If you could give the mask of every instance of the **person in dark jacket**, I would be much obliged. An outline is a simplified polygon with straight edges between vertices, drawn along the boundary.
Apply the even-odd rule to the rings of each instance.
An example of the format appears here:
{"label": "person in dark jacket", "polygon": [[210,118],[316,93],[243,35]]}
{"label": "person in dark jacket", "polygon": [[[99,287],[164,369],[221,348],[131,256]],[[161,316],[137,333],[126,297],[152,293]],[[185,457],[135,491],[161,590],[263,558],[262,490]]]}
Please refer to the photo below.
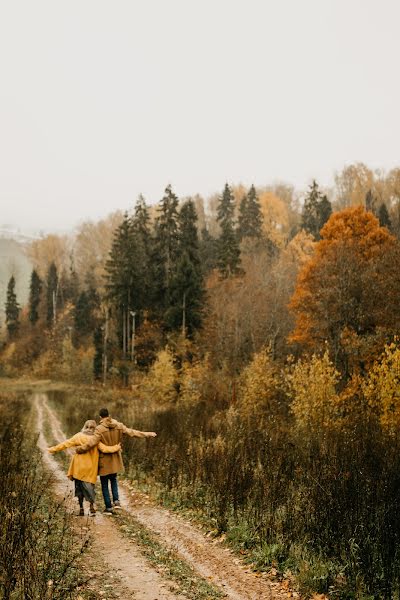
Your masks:
{"label": "person in dark jacket", "polygon": [[[75,450],[80,454],[85,453],[100,442],[108,446],[114,446],[121,443],[123,436],[127,435],[131,437],[146,438],[156,437],[156,432],[143,432],[128,428],[122,423],[117,421],[110,416],[107,408],[103,408],[99,411],[100,419],[100,424],[96,427],[93,437],[87,442]],[[119,492],[118,487],[117,474],[124,469],[121,451],[110,454],[103,454],[100,449],[99,456],[99,472],[102,490],[105,506],[105,514],[113,514],[113,508],[120,508]],[[112,505],[109,488],[110,484],[113,501]]]}

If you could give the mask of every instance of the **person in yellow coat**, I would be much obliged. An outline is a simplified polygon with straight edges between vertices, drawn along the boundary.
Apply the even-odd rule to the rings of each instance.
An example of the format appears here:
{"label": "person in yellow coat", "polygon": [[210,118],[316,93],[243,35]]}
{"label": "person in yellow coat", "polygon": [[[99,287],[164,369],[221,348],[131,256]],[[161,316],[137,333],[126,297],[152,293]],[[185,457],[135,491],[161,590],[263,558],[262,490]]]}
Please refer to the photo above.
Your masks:
{"label": "person in yellow coat", "polygon": [[[82,517],[84,515],[83,500],[86,499],[90,504],[89,514],[93,517],[96,513],[95,500],[95,485],[98,473],[99,457],[99,450],[105,454],[111,454],[121,451],[121,446],[119,443],[113,446],[108,446],[101,442],[93,446],[86,454],[74,454],[71,459],[67,475],[75,484],[75,495],[78,499],[80,508],[79,513]],[[94,435],[96,427],[96,421],[91,420],[86,421],[82,430],[69,439],[55,446],[48,448],[48,452],[52,454],[56,452],[83,445],[89,442]]]}

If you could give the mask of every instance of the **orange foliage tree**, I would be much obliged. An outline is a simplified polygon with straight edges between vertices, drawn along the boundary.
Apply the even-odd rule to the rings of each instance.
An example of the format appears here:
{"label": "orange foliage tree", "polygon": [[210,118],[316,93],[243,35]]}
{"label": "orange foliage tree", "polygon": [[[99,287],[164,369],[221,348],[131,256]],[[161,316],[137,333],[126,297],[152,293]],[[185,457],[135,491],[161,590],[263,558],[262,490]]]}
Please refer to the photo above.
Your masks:
{"label": "orange foliage tree", "polygon": [[296,342],[312,350],[321,350],[327,344],[335,363],[346,374],[362,369],[374,359],[390,336],[400,331],[400,315],[398,308],[400,301],[399,242],[384,228],[380,226],[377,218],[362,207],[351,207],[332,215],[321,231],[322,239],[315,245],[315,254],[299,273],[295,290],[289,306],[296,316],[295,328],[290,337],[290,342]]}

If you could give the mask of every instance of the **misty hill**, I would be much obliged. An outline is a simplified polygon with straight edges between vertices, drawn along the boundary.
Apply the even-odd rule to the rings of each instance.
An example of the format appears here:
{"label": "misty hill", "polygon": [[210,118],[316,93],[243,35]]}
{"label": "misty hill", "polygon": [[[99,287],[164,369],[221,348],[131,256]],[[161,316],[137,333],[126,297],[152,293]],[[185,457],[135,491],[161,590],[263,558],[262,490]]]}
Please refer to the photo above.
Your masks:
{"label": "misty hill", "polygon": [[16,280],[16,288],[17,300],[21,307],[25,305],[29,296],[29,289],[30,277],[32,266],[29,260],[25,254],[24,247],[21,243],[14,239],[0,237],[0,326],[3,327],[5,314],[4,314],[8,281],[13,274]]}

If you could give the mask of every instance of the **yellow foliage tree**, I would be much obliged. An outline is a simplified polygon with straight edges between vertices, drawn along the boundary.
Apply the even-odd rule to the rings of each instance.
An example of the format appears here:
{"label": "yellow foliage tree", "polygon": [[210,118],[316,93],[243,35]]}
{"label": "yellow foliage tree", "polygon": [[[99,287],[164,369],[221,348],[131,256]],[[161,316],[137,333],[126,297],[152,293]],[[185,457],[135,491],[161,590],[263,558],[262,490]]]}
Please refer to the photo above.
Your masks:
{"label": "yellow foliage tree", "polygon": [[207,356],[206,359],[201,361],[199,360],[193,363],[185,362],[182,367],[180,377],[180,391],[179,398],[180,402],[187,404],[194,404],[200,401],[203,395],[204,386],[208,383],[210,368]]}
{"label": "yellow foliage tree", "polygon": [[150,369],[144,385],[146,391],[150,398],[160,404],[166,405],[176,400],[177,393],[176,389],[177,377],[177,373],[172,354],[168,347],[158,352],[155,362]]}
{"label": "yellow foliage tree", "polygon": [[312,429],[331,426],[340,419],[341,414],[340,405],[340,400],[336,392],[336,385],[339,379],[339,374],[333,366],[327,351],[321,356],[314,355],[308,360],[300,360],[287,372],[286,376],[291,398],[291,409],[295,417],[297,425],[305,429]]}
{"label": "yellow foliage tree", "polygon": [[281,387],[281,377],[278,369],[272,358],[270,348],[261,351],[254,355],[253,359],[245,368],[242,373],[239,386],[240,392],[239,411],[246,416],[255,415],[266,418],[273,417],[279,409],[279,399]]}
{"label": "yellow foliage tree", "polygon": [[385,429],[398,430],[400,423],[400,348],[399,341],[397,340],[390,344],[386,345],[381,357],[374,364],[369,373],[363,387],[364,394],[371,409],[378,417],[381,424]]}
{"label": "yellow foliage tree", "polygon": [[289,232],[289,219],[288,208],[284,201],[279,198],[273,193],[269,191],[267,191],[260,194],[259,199],[260,207],[263,218],[263,232],[267,238],[271,240],[278,248],[282,248],[287,240]]}

